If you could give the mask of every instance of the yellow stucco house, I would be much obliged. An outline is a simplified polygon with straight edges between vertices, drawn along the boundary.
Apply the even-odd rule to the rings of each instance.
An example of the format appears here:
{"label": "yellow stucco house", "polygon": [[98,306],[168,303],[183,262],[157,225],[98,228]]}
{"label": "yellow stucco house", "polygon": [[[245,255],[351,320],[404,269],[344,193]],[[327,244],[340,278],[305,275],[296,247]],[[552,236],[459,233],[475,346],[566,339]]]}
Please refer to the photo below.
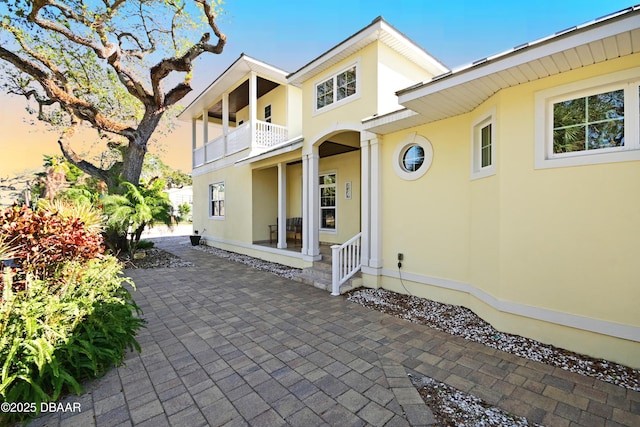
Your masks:
{"label": "yellow stucco house", "polygon": [[193,122],[194,227],[210,245],[313,271],[329,257],[332,263],[328,290],[337,296],[355,273],[363,286],[385,288],[467,307],[501,330],[640,368],[640,11],[638,5],[451,71],[381,18],[291,74],[243,54],[183,111],[181,118]]}

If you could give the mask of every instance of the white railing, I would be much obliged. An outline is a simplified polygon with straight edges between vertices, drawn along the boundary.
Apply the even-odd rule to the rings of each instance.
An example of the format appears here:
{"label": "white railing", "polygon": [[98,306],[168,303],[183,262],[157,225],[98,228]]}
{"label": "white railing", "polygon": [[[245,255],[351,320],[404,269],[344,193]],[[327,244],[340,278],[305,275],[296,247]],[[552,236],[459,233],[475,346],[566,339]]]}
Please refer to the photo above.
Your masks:
{"label": "white railing", "polygon": [[196,148],[193,152],[193,167],[197,167],[221,158],[221,157],[235,153],[250,147],[262,149],[269,149],[287,141],[288,135],[287,127],[257,120],[256,120],[255,140],[252,146],[251,139],[251,121],[247,122],[237,127],[226,136],[226,151],[225,148],[225,137],[221,136],[210,141],[205,146]]}
{"label": "white railing", "polygon": [[205,148],[203,147],[197,147],[193,152],[193,167],[202,166],[205,162]]}
{"label": "white railing", "polygon": [[213,161],[220,158],[224,155],[224,136],[220,136],[207,143],[206,146],[205,153],[206,151],[205,160],[206,163]]}
{"label": "white railing", "polygon": [[255,146],[261,148],[270,148],[287,141],[288,132],[287,127],[274,124],[262,121],[256,120],[256,137]]}
{"label": "white railing", "polygon": [[332,252],[332,295],[336,296],[340,295],[339,287],[361,269],[361,233],[357,234],[342,245],[335,245],[331,246]]}
{"label": "white railing", "polygon": [[250,122],[246,122],[241,125],[227,135],[227,155],[237,152],[250,147],[251,143]]}

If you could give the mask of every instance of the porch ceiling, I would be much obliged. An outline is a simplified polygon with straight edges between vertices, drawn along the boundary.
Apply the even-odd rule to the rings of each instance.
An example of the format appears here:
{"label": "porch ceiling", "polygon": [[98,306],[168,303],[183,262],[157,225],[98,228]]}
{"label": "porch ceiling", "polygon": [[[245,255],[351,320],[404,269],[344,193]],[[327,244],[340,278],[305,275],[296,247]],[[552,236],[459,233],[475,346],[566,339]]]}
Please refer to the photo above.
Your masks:
{"label": "porch ceiling", "polygon": [[263,62],[250,57],[242,53],[238,59],[209,85],[178,117],[181,120],[188,120],[201,118],[203,110],[210,108],[213,103],[220,100],[223,94],[238,83],[246,79],[248,74],[252,72],[256,73],[258,77],[277,84],[287,84],[286,76],[287,72]]}
{"label": "porch ceiling", "polygon": [[[248,105],[249,97],[249,83],[248,80],[244,82],[229,94],[229,120],[232,122],[236,122],[236,113],[240,110]],[[257,97],[259,98],[279,86],[279,83],[257,76]],[[209,117],[218,119],[222,119],[222,101],[219,102],[210,107],[208,111]]]}
{"label": "porch ceiling", "polygon": [[329,141],[324,141],[319,147],[319,157],[321,158],[328,157],[345,153],[358,150],[360,148]]}

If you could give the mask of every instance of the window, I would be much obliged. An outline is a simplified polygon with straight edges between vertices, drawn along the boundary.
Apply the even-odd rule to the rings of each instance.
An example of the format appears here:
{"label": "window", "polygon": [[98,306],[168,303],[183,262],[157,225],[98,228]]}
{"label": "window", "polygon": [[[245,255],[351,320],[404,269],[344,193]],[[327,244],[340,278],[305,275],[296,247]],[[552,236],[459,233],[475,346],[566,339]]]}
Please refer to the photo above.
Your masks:
{"label": "window", "polygon": [[324,230],[336,230],[336,224],[336,175],[335,173],[334,173],[320,175],[319,181],[320,187],[320,228]]}
{"label": "window", "polygon": [[536,93],[536,168],[542,168],[579,165],[636,160],[640,159],[640,143],[638,139],[640,132],[640,81],[637,77],[640,69],[636,68],[565,85]]}
{"label": "window", "polygon": [[402,167],[408,172],[413,172],[417,171],[424,162],[424,148],[419,145],[411,145],[404,153],[402,157]]}
{"label": "window", "polygon": [[414,180],[419,178],[425,174],[430,168],[433,158],[433,148],[430,142],[423,136],[414,132],[407,135],[397,146],[393,157],[394,161],[394,169],[397,175],[403,179],[408,180]]}
{"label": "window", "polygon": [[624,90],[621,89],[563,101],[553,104],[553,154],[595,150],[612,147],[624,147]]}
{"label": "window", "polygon": [[329,106],[338,104],[348,98],[352,97],[358,93],[357,65],[353,65],[348,68],[331,77],[316,84],[316,103],[315,107],[316,111],[320,110]]}
{"label": "window", "polygon": [[270,123],[272,122],[271,111],[271,105],[267,105],[264,109],[264,118],[265,122]]}
{"label": "window", "polygon": [[225,212],[224,199],[225,197],[224,182],[217,183],[209,185],[210,201],[210,217],[225,217]]}
{"label": "window", "polygon": [[495,163],[495,109],[492,109],[489,113],[482,116],[472,124],[472,154],[471,179],[477,179],[496,174]]}

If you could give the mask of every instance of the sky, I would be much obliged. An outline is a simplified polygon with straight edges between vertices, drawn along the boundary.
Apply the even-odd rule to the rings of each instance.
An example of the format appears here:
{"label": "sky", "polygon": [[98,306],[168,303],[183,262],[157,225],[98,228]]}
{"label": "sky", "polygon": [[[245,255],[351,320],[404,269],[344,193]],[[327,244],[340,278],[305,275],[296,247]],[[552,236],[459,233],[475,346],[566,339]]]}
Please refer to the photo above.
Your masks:
{"label": "sky", "polygon": [[[287,71],[293,72],[369,24],[380,16],[451,69],[456,68],[476,60],[549,35],[572,26],[581,24],[633,5],[635,0],[533,0],[527,1],[424,0],[226,0],[223,6],[225,12],[218,18],[218,25],[228,38],[223,54],[206,56],[197,60],[193,74],[193,92],[181,102],[185,106],[243,53]],[[41,126],[28,124],[33,120],[27,115],[22,98],[0,94],[0,178],[42,165],[42,154],[58,154],[57,133],[44,131]],[[160,155],[171,167],[191,172],[191,147],[190,124],[181,124],[173,133],[159,139]],[[88,136],[86,141],[76,141],[75,147],[79,151],[90,144]]]}

